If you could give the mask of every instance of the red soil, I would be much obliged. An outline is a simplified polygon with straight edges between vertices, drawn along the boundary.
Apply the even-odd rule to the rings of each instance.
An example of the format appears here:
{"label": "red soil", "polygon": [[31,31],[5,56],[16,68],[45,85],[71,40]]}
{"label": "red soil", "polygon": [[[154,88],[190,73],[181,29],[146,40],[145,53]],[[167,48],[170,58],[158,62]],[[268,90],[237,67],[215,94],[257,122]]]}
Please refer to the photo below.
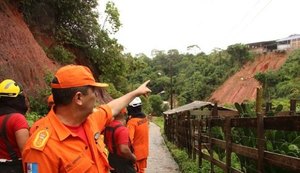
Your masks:
{"label": "red soil", "polygon": [[260,72],[264,72],[270,70],[278,70],[285,62],[287,58],[287,54],[270,53],[256,58],[254,62],[249,62],[238,72],[225,81],[212,95],[208,101],[214,102],[218,102],[218,104],[233,103],[237,102],[240,103],[247,100],[255,100],[256,96],[256,89],[261,86],[257,80],[253,78],[256,73]]}
{"label": "red soil", "polygon": [[4,79],[9,78],[13,79],[22,84],[26,93],[30,95],[34,95],[38,91],[37,88],[43,88],[47,85],[44,79],[45,74],[50,72],[54,72],[57,67],[56,63],[52,61],[48,58],[43,50],[40,46],[36,41],[28,27],[24,21],[20,13],[12,7],[8,5],[5,1],[1,1],[0,4],[0,59],[0,78],[1,82]]}

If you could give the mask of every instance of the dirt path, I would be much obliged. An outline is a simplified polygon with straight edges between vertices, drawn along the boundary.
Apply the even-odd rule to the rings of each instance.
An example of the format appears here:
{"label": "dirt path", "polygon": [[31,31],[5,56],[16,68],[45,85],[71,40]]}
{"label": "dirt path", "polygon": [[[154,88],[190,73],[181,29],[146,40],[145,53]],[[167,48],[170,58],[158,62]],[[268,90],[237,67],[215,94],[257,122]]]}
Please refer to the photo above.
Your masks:
{"label": "dirt path", "polygon": [[148,159],[148,169],[147,167],[146,173],[180,173],[179,168],[177,164],[171,155],[168,149],[165,144],[160,132],[160,128],[155,124],[151,122],[150,125],[150,153]]}

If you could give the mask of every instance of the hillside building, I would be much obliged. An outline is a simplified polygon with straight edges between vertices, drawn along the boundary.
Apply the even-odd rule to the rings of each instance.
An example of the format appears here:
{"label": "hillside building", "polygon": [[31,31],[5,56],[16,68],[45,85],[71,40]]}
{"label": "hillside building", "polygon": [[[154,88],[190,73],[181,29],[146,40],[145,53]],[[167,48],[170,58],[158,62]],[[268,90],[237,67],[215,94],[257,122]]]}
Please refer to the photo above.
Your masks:
{"label": "hillside building", "polygon": [[249,47],[250,51],[260,54],[270,52],[277,51],[281,52],[282,51],[288,51],[300,48],[300,34],[293,34],[288,37],[276,40],[266,41],[250,43],[246,44]]}
{"label": "hillside building", "polygon": [[300,34],[294,34],[282,39],[276,40],[277,46],[277,50],[280,51],[292,50],[300,48]]}

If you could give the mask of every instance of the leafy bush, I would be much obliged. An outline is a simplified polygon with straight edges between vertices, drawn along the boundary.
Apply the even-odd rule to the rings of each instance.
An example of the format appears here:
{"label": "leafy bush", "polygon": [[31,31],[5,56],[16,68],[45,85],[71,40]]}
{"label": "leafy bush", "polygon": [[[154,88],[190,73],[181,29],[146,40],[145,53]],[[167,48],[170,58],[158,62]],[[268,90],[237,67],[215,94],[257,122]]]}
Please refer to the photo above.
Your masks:
{"label": "leafy bush", "polygon": [[50,84],[52,80],[54,75],[50,72],[46,72],[45,77],[44,75],[44,80],[49,87],[46,88],[42,90],[37,91],[38,94],[35,96],[29,97],[30,110],[30,114],[42,116],[46,115],[48,112],[49,111],[48,108],[47,100],[49,96],[51,93]]}
{"label": "leafy bush", "polygon": [[49,51],[48,56],[57,61],[63,64],[69,64],[73,62],[75,58],[75,55],[70,52],[63,47],[64,46],[59,45],[57,46],[52,47]]}
{"label": "leafy bush", "polygon": [[162,117],[152,117],[152,121],[157,125],[161,128],[160,129],[161,133],[165,133],[163,132],[164,126],[164,118]]}
{"label": "leafy bush", "polygon": [[169,142],[167,142],[167,145],[172,154],[174,158],[178,164],[180,168],[182,173],[199,173],[200,171],[197,162],[188,158],[188,153],[187,155],[186,151],[178,149],[175,145]]}
{"label": "leafy bush", "polygon": [[41,91],[38,95],[38,96],[33,97],[29,97],[30,107],[31,112],[33,112],[41,116],[43,116],[47,114],[49,110],[48,111],[47,99],[50,94],[50,91],[48,90],[45,90]]}
{"label": "leafy bush", "polygon": [[163,109],[162,105],[163,107],[163,102],[160,96],[158,95],[152,95],[149,97],[149,101],[152,108],[152,115],[157,116],[163,115],[162,114]]}
{"label": "leafy bush", "polygon": [[265,98],[269,99],[288,98],[288,99],[295,98],[300,98],[300,74],[299,70],[300,66],[300,49],[298,49],[291,53],[288,58],[284,65],[278,70],[280,71],[269,71],[265,73],[259,73],[255,75],[255,78],[263,85],[264,89],[264,94]]}
{"label": "leafy bush", "polygon": [[31,127],[34,122],[41,118],[41,117],[38,113],[34,112],[29,112],[31,113],[27,113],[26,116],[27,121],[30,127]]}

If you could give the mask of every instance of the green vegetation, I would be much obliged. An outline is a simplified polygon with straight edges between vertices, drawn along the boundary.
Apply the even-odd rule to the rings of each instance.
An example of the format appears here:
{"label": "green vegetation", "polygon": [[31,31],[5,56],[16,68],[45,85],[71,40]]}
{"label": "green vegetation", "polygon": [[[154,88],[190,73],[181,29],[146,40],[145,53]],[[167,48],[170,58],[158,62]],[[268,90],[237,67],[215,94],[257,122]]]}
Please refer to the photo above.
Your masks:
{"label": "green vegetation", "polygon": [[249,60],[251,58],[250,54],[246,51],[247,49],[245,45],[238,44],[237,46],[233,45],[230,47],[230,51],[226,50],[216,50],[208,56],[203,53],[200,53],[196,55],[188,54],[181,54],[176,50],[169,50],[166,54],[162,51],[157,51],[152,59],[149,58],[143,55],[134,58],[130,57],[126,59],[126,62],[130,68],[128,69],[129,79],[130,83],[134,83],[133,85],[140,83],[148,79],[151,79],[150,88],[152,89],[152,93],[159,95],[164,100],[170,100],[171,92],[170,88],[172,84],[172,91],[173,99],[176,100],[177,106],[189,103],[195,100],[204,100],[220,85],[231,75],[241,67],[243,61],[234,56],[245,57]]}
{"label": "green vegetation", "polygon": [[160,117],[152,117],[152,121],[157,125],[160,127],[161,131],[162,135],[163,133],[163,131],[162,131],[164,128],[164,119],[161,115]]}
{"label": "green vegetation", "polygon": [[89,0],[85,1],[77,0],[22,0],[20,3],[20,7],[28,24],[37,35],[41,34],[45,37],[52,41],[51,48],[44,48],[49,50],[48,55],[63,64],[73,62],[73,55],[82,62],[86,62],[94,71],[97,75],[101,75],[102,81],[113,84],[117,90],[123,92],[127,85],[125,77],[124,59],[122,54],[123,48],[116,40],[110,36],[116,33],[121,25],[119,18],[119,13],[113,2],[107,2],[104,15],[105,21],[101,26],[98,21],[99,14],[97,13],[98,0]]}
{"label": "green vegetation", "polygon": [[47,100],[49,96],[51,93],[50,86],[50,82],[51,82],[53,78],[53,74],[51,72],[47,72],[45,76],[44,75],[44,80],[48,85],[49,87],[46,88],[41,90],[37,90],[37,95],[33,97],[29,97],[30,112],[26,114],[26,118],[28,121],[30,126],[37,120],[48,113],[49,110],[48,109]]}
{"label": "green vegetation", "polygon": [[199,173],[199,170],[198,165],[196,160],[189,159],[188,156],[187,152],[183,150],[179,149],[173,144],[169,142],[167,142],[167,146],[172,154],[174,158],[178,164],[182,173]]}
{"label": "green vegetation", "polygon": [[[98,5],[98,0],[22,0],[20,7],[29,26],[37,34],[41,34],[52,41],[50,47],[44,47],[49,57],[63,64],[78,62],[84,62],[89,65],[99,80],[110,84],[108,91],[114,99],[135,88],[144,81],[151,79],[150,87],[153,94],[147,99],[143,97],[143,108],[145,113],[159,116],[167,109],[162,105],[163,101],[170,101],[172,96],[174,103],[178,106],[193,102],[195,100],[204,100],[229,77],[237,71],[247,62],[253,60],[253,55],[249,53],[246,45],[240,44],[231,45],[226,50],[216,49],[208,55],[202,52],[195,55],[191,54],[180,54],[178,50],[172,49],[166,52],[159,50],[153,52],[153,59],[143,54],[133,56],[129,54],[122,54],[123,48],[112,36],[117,33],[121,25],[118,10],[113,2],[107,2],[104,14],[100,17],[105,18],[102,24],[98,22],[99,15],[96,9]],[[289,57],[287,61],[279,71],[269,71],[265,73],[258,73],[255,77],[262,85],[264,89],[264,100],[268,102],[272,101],[274,105],[269,113],[270,117],[281,110],[287,110],[291,98],[300,98],[300,50],[295,50]],[[300,156],[299,141],[299,133],[288,133],[276,131],[266,132],[268,150],[293,156]],[[50,93],[50,88],[43,90],[37,90],[38,96],[29,98],[31,111],[27,116],[30,124],[48,112],[46,100]],[[199,172],[197,161],[189,160],[185,151],[177,148],[172,144],[167,142],[169,148],[178,162],[183,172]],[[252,147],[256,145],[255,131],[250,129],[236,128],[232,130],[233,142]],[[232,164],[235,168],[249,172],[255,170],[255,163],[237,155],[232,154]],[[251,117],[255,116],[252,110],[254,103],[249,103],[242,105],[235,105],[240,112],[242,117]],[[215,137],[222,139],[224,135],[220,129],[213,129]],[[210,164],[204,161],[200,172],[209,172]],[[214,156],[224,161],[224,151],[217,150]],[[163,119],[154,117],[154,121],[163,129]],[[267,172],[276,173],[282,171],[279,169],[266,167]],[[46,74],[45,80],[48,84],[52,80],[53,74]],[[217,168],[214,172],[222,172]],[[300,110],[299,105],[296,110]]]}
{"label": "green vegetation", "polygon": [[[162,134],[167,146],[173,157],[179,166],[182,173],[199,173],[199,171],[205,173],[210,171],[210,163],[207,161],[203,159],[202,166],[200,169],[198,165],[198,159],[194,160],[190,158],[189,158],[187,153],[184,149],[180,149],[170,142],[167,141],[166,138],[163,133],[164,125],[164,120],[162,116],[158,117],[154,117],[153,116],[152,121],[160,127],[161,131]],[[217,173],[222,173],[222,170],[219,168],[215,167],[214,171]],[[215,152],[214,156],[218,157],[218,156]]]}
{"label": "green vegetation", "polygon": [[30,128],[34,122],[41,118],[41,116],[35,112],[29,112],[31,113],[27,113],[26,116],[27,121],[29,125]]}
{"label": "green vegetation", "polygon": [[74,59],[75,59],[75,55],[67,50],[62,46],[60,45],[56,45],[58,46],[55,46],[48,51],[48,57],[49,57],[63,64],[69,64],[73,63]]}
{"label": "green vegetation", "polygon": [[[300,132],[294,132],[274,130],[268,130],[265,132],[266,144],[266,150],[280,154],[287,155],[300,158]],[[232,141],[237,144],[240,144],[246,146],[255,148],[257,145],[257,138],[256,129],[246,128],[232,128]],[[235,103],[236,108],[241,116],[242,117],[256,117],[254,109],[254,103],[243,103],[241,104]],[[256,162],[243,156],[236,155],[240,163],[240,167],[244,172],[248,172],[253,173],[257,172],[256,167],[257,167]],[[273,166],[265,165],[265,172],[279,173],[284,172],[290,172],[290,171],[279,168]],[[282,111],[283,107],[280,103],[276,108],[272,109],[267,112],[267,116],[275,116],[278,112]],[[237,162],[234,163],[237,165]]]}
{"label": "green vegetation", "polygon": [[[165,110],[160,100],[170,101],[172,93],[174,103],[178,106],[186,104],[196,100],[204,100],[209,97],[212,92],[245,63],[254,57],[248,52],[248,47],[242,44],[237,44],[229,46],[227,50],[215,49],[211,54],[207,55],[201,52],[196,55],[190,54],[181,54],[175,49],[168,50],[166,54],[164,51],[157,50],[153,52],[154,57],[150,58],[143,54],[136,55],[135,57],[130,54],[122,54],[123,48],[112,36],[117,33],[121,25],[119,18],[120,15],[114,3],[109,1],[105,6],[105,10],[102,15],[97,12],[98,1],[94,0],[85,1],[75,0],[47,0],[43,1],[37,0],[22,0],[20,7],[29,26],[34,29],[36,34],[42,33],[52,41],[51,47],[47,48],[48,56],[53,58],[64,64],[74,62],[86,62],[98,76],[98,80],[110,83],[111,88],[110,93],[117,97],[131,90],[146,80],[151,79],[150,87],[156,96],[151,97],[150,107],[145,110],[154,115],[160,115]],[[103,23],[99,23],[98,17],[104,18]]]}
{"label": "green vegetation", "polygon": [[270,100],[279,99],[291,99],[300,98],[300,74],[299,70],[300,66],[300,50],[298,49],[291,53],[288,58],[285,64],[277,71],[269,71],[265,73],[258,73],[255,77],[262,85],[264,89],[264,94],[263,94],[266,101]]}
{"label": "green vegetation", "polygon": [[[187,152],[178,148],[173,144],[167,141],[165,136],[163,135],[163,137],[167,145],[167,146],[171,153],[174,158],[178,164],[182,173],[199,173],[198,162],[195,160],[189,159],[188,156]],[[159,126],[162,134],[163,134],[164,125],[164,120],[162,116],[158,117],[154,117],[153,116],[152,121]],[[205,167],[204,169],[206,169]]]}

